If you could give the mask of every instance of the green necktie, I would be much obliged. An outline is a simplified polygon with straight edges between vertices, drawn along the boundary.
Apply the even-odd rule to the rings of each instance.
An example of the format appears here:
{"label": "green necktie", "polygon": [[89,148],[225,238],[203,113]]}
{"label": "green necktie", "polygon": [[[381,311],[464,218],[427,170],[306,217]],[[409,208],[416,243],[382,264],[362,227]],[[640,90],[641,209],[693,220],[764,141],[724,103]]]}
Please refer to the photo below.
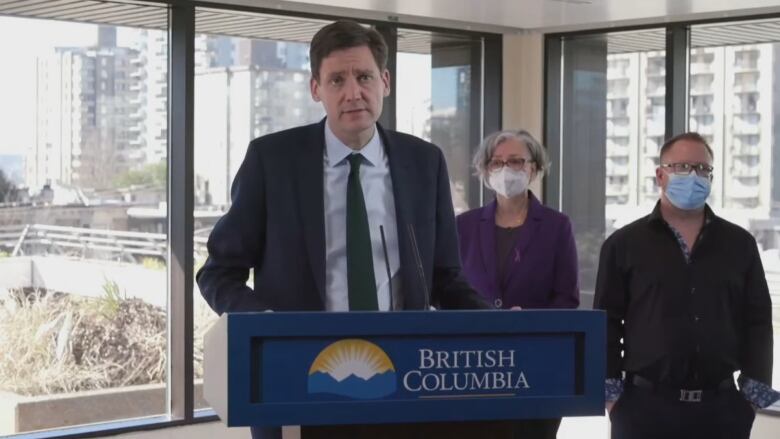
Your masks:
{"label": "green necktie", "polygon": [[350,166],[347,190],[347,213],[346,218],[347,254],[349,309],[354,311],[369,310],[378,310],[371,241],[366,207],[360,180],[360,166],[363,158],[361,154],[351,154],[348,159]]}

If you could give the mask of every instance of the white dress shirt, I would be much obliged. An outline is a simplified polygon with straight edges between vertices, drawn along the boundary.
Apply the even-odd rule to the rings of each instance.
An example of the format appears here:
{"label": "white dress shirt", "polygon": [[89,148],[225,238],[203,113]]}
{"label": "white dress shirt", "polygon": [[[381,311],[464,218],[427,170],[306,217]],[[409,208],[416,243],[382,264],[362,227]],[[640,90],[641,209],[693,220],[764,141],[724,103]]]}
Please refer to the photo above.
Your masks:
{"label": "white dress shirt", "polygon": [[380,225],[383,226],[390,268],[393,278],[393,290],[397,292],[400,287],[396,274],[400,266],[398,247],[398,238],[393,190],[387,156],[377,129],[369,142],[359,151],[352,150],[337,138],[326,121],[325,128],[324,173],[324,213],[326,256],[325,262],[326,276],[326,311],[349,311],[347,271],[346,228],[346,210],[347,188],[350,165],[346,159],[350,154],[359,153],[363,155],[360,171],[360,180],[365,201],[372,247],[374,275],[377,287],[377,301],[379,310],[385,311],[390,309],[390,292],[385,258],[380,233]]}

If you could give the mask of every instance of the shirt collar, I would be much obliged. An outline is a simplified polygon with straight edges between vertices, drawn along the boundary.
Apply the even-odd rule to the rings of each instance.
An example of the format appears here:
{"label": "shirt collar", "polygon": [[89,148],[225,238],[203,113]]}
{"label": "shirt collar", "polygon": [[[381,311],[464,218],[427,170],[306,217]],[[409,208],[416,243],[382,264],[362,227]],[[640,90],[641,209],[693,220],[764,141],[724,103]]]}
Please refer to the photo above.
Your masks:
{"label": "shirt collar", "polygon": [[351,154],[358,152],[363,156],[365,163],[371,166],[375,166],[381,162],[383,153],[381,139],[378,133],[378,129],[375,125],[374,133],[372,137],[366,145],[360,150],[356,151],[346,145],[334,134],[326,120],[325,127],[325,150],[327,161],[327,166],[332,167],[340,165]]}
{"label": "shirt collar", "polygon": [[[651,222],[659,221],[665,224],[667,223],[662,216],[660,206],[661,204],[660,199],[656,204],[653,210],[649,216],[648,215],[648,220]],[[707,225],[714,220],[716,216],[707,203],[705,204],[704,211],[704,225]]]}

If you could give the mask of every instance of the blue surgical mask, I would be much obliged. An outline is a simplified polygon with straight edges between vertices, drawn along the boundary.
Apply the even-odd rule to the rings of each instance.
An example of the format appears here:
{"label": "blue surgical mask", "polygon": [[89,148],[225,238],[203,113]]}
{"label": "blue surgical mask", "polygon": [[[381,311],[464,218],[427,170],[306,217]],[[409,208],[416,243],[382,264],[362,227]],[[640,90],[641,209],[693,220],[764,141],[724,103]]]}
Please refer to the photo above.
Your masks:
{"label": "blue surgical mask", "polygon": [[695,210],[703,207],[710,193],[711,187],[711,182],[709,178],[700,176],[693,172],[687,175],[668,174],[669,180],[665,192],[667,198],[675,207],[685,210]]}

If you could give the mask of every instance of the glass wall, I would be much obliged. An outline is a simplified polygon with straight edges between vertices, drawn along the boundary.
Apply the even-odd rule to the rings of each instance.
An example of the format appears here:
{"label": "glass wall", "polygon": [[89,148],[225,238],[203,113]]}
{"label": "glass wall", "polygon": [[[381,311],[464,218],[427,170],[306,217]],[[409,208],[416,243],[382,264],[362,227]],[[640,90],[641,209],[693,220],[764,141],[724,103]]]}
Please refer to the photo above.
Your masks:
{"label": "glass wall", "polygon": [[[777,122],[780,117],[780,34],[766,31],[780,29],[780,19],[691,26],[689,128],[701,132],[714,150],[714,176],[712,194],[708,201],[718,215],[747,229],[757,240],[772,299],[776,339],[780,333],[780,229],[780,128]],[[775,347],[774,388],[780,387],[780,348]]]}
{"label": "glass wall", "polygon": [[650,212],[658,197],[655,175],[658,159],[657,155],[665,134],[665,65],[664,32],[661,28],[641,31],[596,34],[558,39],[548,50],[556,51],[551,57],[564,60],[547,68],[561,69],[547,74],[559,78],[558,82],[551,82],[548,89],[549,101],[560,100],[557,113],[548,113],[547,141],[553,161],[551,176],[546,182],[548,205],[556,205],[571,218],[575,230],[580,270],[581,306],[587,308],[592,306],[599,252],[603,240],[615,230]]}
{"label": "glass wall", "polygon": [[658,150],[662,143],[665,129],[665,72],[664,31],[652,29],[647,31],[594,34],[572,37],[548,39],[548,59],[557,61],[548,63],[548,107],[546,140],[553,163],[550,175],[545,182],[547,204],[558,208],[570,217],[574,228],[580,272],[581,307],[592,307],[599,253],[603,240],[616,229],[651,211],[658,195],[655,179]]}
{"label": "glass wall", "polygon": [[[121,19],[102,25],[26,17],[23,5],[0,11],[14,14],[0,17],[0,59],[4,60],[0,80],[0,280],[0,391],[2,395],[0,435],[123,419],[165,414],[167,329],[167,267],[167,30],[124,26]],[[136,6],[126,10],[129,15],[142,14],[161,24],[167,20],[167,8]],[[20,402],[39,411],[16,408]]]}
{"label": "glass wall", "polygon": [[434,32],[399,29],[398,36],[396,110],[397,130],[418,136],[439,146],[443,150],[448,166],[454,206],[456,214],[480,205],[480,186],[470,169],[471,157],[482,136],[481,121],[481,109],[473,101],[480,102],[482,69],[481,60],[481,38],[470,37]]}

